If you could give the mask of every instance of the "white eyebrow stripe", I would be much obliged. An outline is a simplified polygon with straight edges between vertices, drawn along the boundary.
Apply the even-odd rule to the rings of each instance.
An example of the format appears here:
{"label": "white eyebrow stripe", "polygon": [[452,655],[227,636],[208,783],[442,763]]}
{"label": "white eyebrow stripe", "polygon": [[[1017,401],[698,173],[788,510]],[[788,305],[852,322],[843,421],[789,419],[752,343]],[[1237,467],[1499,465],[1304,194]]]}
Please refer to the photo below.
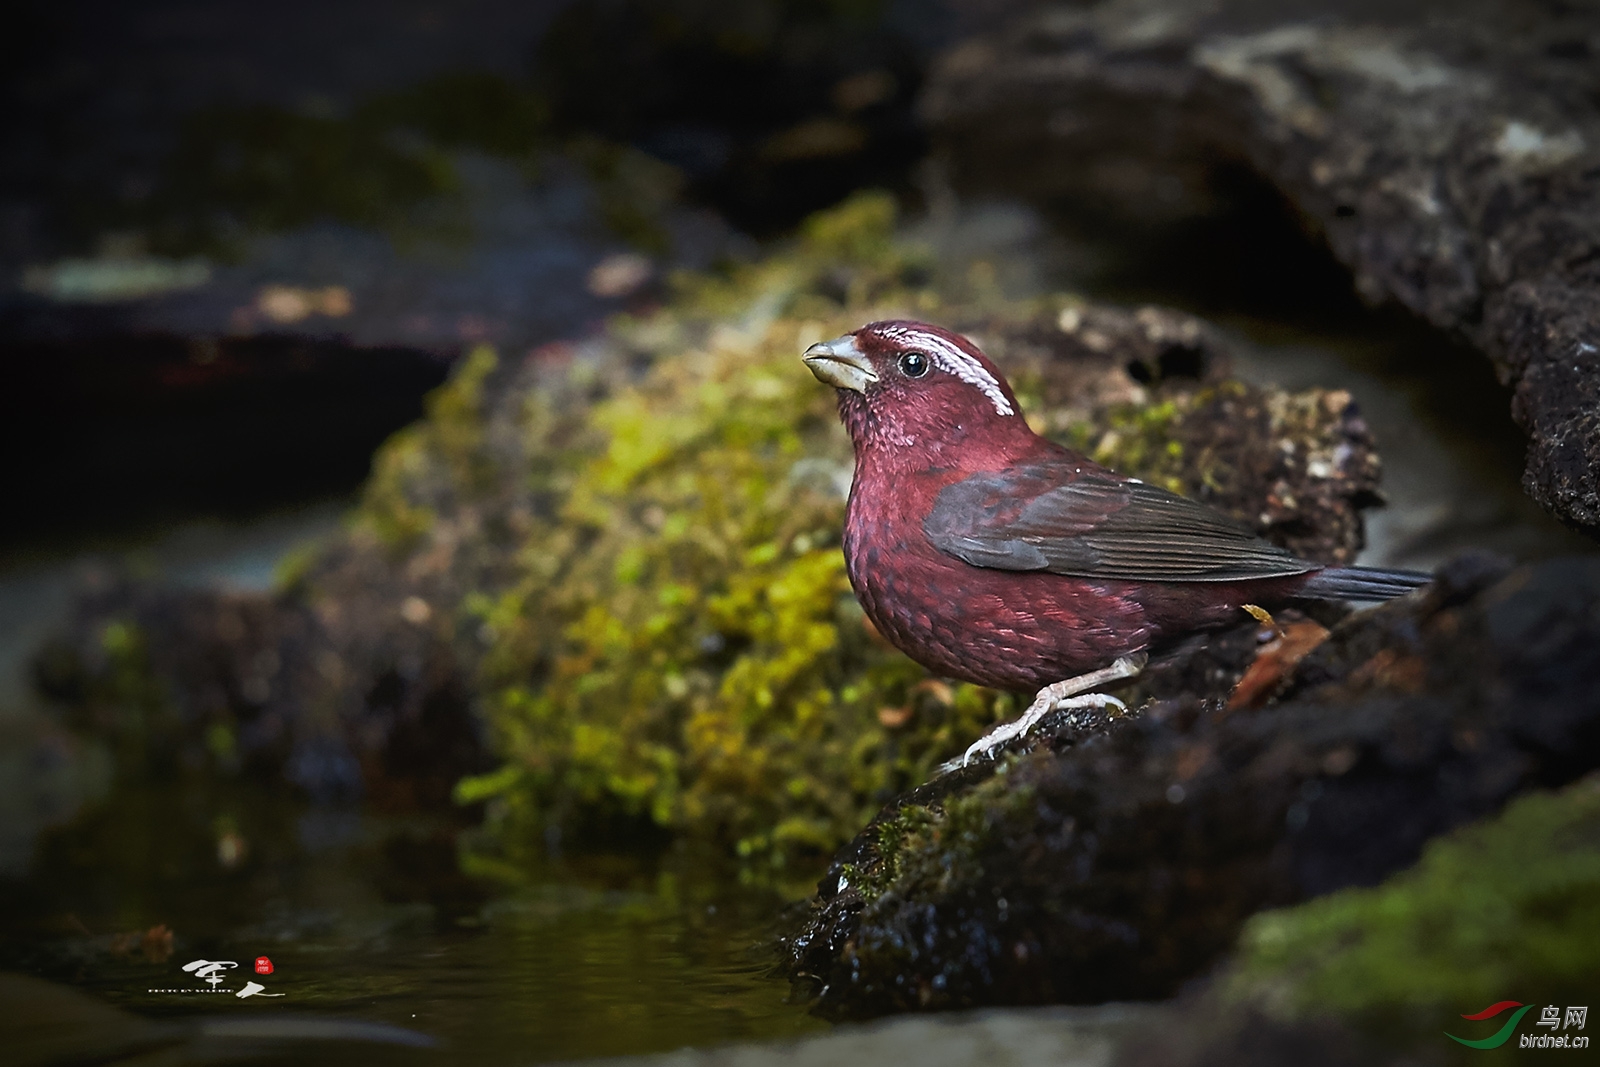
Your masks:
{"label": "white eyebrow stripe", "polygon": [[976,387],[990,399],[998,413],[1004,416],[1012,415],[1015,411],[997,380],[980,362],[951,342],[940,336],[918,329],[900,326],[891,326],[880,329],[883,336],[905,342],[926,350],[943,370]]}

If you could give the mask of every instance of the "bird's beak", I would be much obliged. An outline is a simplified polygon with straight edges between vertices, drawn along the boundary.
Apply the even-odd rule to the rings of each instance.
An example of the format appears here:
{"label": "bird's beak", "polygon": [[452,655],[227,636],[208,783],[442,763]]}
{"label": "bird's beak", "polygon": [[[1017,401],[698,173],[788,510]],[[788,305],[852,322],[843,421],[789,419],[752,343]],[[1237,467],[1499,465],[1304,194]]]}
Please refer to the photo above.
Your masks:
{"label": "bird's beak", "polygon": [[834,387],[864,393],[867,386],[879,380],[867,357],[856,347],[854,336],[846,335],[837,339],[812,345],[803,355],[803,360],[818,380]]}

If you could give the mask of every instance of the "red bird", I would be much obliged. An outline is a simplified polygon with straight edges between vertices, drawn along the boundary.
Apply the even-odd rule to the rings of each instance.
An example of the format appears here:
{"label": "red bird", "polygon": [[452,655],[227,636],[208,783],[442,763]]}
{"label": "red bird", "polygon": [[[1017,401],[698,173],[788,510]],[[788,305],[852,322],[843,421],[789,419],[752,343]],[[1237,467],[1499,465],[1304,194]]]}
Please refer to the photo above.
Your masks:
{"label": "red bird", "polygon": [[1228,622],[1248,603],[1270,605],[1296,598],[1384,600],[1427,583],[1428,576],[1405,571],[1325,567],[1266,542],[1206,505],[1116,473],[1031,431],[1003,374],[968,340],[943,328],[910,321],[881,321],[808,349],[802,358],[819,380],[837,388],[840,415],[853,441],[856,462],[843,543],[848,575],[867,616],[893,645],[935,673],[997,688],[1038,693],[1025,714],[978,740],[959,762],[1025,733],[1046,713],[1059,707],[1121,705],[1119,700],[1084,690],[1139,673],[1147,647],[1166,638]]}

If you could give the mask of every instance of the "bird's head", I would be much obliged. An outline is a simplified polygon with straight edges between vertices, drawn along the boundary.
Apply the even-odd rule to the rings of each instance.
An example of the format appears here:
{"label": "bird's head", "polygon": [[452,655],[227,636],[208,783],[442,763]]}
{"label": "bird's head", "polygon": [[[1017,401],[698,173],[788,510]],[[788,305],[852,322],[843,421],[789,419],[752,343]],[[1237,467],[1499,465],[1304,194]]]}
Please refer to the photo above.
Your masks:
{"label": "bird's head", "polygon": [[893,320],[872,323],[834,340],[812,345],[802,357],[817,379],[837,389],[841,415],[859,455],[868,450],[918,454],[932,458],[957,445],[968,451],[976,441],[986,449],[1003,449],[1008,443],[1025,444],[1034,438],[1002,373],[970,340],[943,328],[913,321]]}

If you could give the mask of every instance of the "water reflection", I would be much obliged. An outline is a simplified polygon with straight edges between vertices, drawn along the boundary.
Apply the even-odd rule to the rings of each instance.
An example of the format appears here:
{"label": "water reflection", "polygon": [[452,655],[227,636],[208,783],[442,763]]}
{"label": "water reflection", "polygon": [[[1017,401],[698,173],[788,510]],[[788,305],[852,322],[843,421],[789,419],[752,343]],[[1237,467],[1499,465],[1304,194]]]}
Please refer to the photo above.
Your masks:
{"label": "water reflection", "polygon": [[[686,859],[589,858],[534,872],[479,861],[466,869],[493,867],[498,877],[468,876],[457,858],[457,827],[442,819],[385,819],[337,809],[317,809],[244,784],[170,780],[120,783],[107,801],[42,838],[31,874],[0,887],[0,969],[41,976],[144,1018],[182,1023],[195,1041],[194,1016],[231,1021],[184,1054],[206,1059],[240,1052],[218,1035],[249,1020],[292,1014],[391,1025],[438,1040],[426,1058],[439,1061],[540,1062],[795,1035],[822,1026],[787,1000],[787,984],[773,977],[764,945],[783,900],[776,890],[742,887],[724,872]],[[286,1040],[302,1053],[325,1038],[291,1027],[250,1054],[281,1052]],[[237,961],[212,988],[183,965],[199,959]],[[83,1004],[43,995],[39,1012],[73,1015]],[[282,999],[236,996],[249,979]],[[130,1025],[127,1015],[95,1015],[107,1032]],[[253,962],[270,958],[271,974],[253,973]],[[351,1033],[324,1035],[327,1041],[366,1040]]]}

